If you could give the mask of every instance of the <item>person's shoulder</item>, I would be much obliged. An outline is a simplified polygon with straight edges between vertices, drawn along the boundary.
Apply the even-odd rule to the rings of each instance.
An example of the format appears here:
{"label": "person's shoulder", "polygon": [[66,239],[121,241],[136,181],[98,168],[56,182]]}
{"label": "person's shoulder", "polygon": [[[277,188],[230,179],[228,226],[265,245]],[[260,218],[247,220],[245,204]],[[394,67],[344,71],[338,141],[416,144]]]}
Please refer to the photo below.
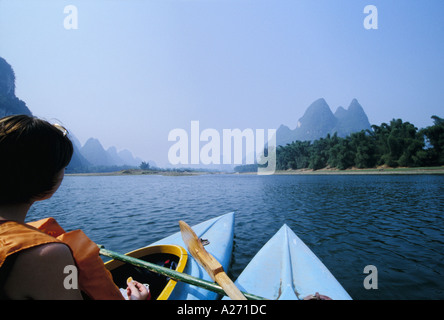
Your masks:
{"label": "person's shoulder", "polygon": [[27,249],[20,252],[15,262],[6,287],[8,295],[12,298],[39,299],[75,299],[79,298],[79,291],[67,290],[64,287],[65,271],[65,267],[75,265],[73,257],[69,248],[64,243],[48,243]]}
{"label": "person's shoulder", "polygon": [[63,276],[64,268],[69,265],[75,265],[74,259],[70,249],[66,244],[60,243],[48,243],[22,251],[16,261],[16,264],[25,268],[30,268],[38,274],[51,274],[59,276],[57,277]]}
{"label": "person's shoulder", "polygon": [[62,243],[48,243],[24,250],[20,253],[16,260],[15,266],[19,268],[20,273],[32,273],[38,275],[50,275],[57,278],[63,277],[63,271],[66,266],[75,264],[72,254],[68,246]]}
{"label": "person's shoulder", "polygon": [[36,263],[47,263],[52,261],[54,262],[62,260],[73,260],[71,251],[67,245],[60,243],[54,242],[56,243],[51,243],[45,244],[30,248],[21,252],[20,256],[21,260],[27,259],[31,259]]}

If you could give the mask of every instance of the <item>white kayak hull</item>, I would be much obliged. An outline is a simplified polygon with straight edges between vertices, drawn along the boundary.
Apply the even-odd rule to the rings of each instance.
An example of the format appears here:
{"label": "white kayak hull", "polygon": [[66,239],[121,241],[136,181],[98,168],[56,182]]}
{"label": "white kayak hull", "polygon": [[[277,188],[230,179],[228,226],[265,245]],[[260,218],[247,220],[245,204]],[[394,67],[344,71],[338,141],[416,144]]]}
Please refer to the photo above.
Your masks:
{"label": "white kayak hull", "polygon": [[317,293],[328,297],[334,300],[350,300],[351,298],[341,285],[319,259],[287,225],[283,225],[279,231],[267,242],[250,262],[235,282],[240,290],[273,300],[298,300]]}

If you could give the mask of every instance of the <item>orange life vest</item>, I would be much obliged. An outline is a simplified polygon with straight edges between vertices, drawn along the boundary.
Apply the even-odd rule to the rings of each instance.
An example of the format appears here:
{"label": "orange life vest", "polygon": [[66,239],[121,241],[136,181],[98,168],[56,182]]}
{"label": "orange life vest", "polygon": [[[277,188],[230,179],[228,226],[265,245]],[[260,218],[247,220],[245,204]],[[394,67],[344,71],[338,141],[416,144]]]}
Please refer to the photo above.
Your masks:
{"label": "orange life vest", "polygon": [[86,294],[92,299],[97,300],[122,300],[124,299],[118,288],[112,280],[111,274],[104,266],[104,264],[99,255],[99,247],[92,241],[80,230],[65,232],[53,218],[48,218],[37,221],[24,224],[12,221],[8,221],[0,224],[0,268],[7,257],[20,251],[41,245],[51,243],[62,243],[67,244],[71,251],[78,270],[78,281],[79,289]]}

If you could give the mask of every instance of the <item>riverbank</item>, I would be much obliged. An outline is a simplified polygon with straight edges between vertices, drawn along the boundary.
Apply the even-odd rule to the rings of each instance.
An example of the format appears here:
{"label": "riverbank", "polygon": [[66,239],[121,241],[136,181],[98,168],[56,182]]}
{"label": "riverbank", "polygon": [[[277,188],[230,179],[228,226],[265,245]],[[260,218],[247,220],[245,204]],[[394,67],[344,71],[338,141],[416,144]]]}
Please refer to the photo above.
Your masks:
{"label": "riverbank", "polygon": [[444,167],[442,166],[440,167],[429,167],[407,168],[395,168],[385,167],[377,168],[361,169],[355,168],[343,170],[332,168],[328,168],[317,170],[308,169],[288,170],[278,170],[274,173],[277,175],[310,175],[308,174],[321,175],[336,174],[341,175],[364,174],[368,175],[375,174],[373,175],[396,174],[411,175],[434,174],[444,174]]}
{"label": "riverbank", "polygon": [[[385,175],[389,174],[406,175],[420,175],[429,174],[444,175],[444,166],[439,167],[429,167],[407,168],[391,168],[387,167],[363,169],[353,168],[351,169],[341,170],[333,168],[328,168],[317,170],[308,169],[288,170],[278,170],[273,174],[278,175],[329,175],[333,174],[338,175]],[[67,173],[66,176],[112,176],[135,175],[151,175],[174,176],[195,176],[211,174],[225,174],[230,175],[234,174],[249,175],[257,175],[257,172],[248,172],[242,173],[207,171],[183,171],[161,170],[152,170],[130,169],[113,172],[95,173]]]}
{"label": "riverbank", "polygon": [[113,176],[134,175],[151,175],[174,176],[194,176],[206,174],[219,174],[219,172],[194,171],[184,171],[162,170],[150,170],[132,169],[123,170],[112,172],[101,172],[93,173],[95,172],[85,173],[68,173],[64,175],[69,176]]}

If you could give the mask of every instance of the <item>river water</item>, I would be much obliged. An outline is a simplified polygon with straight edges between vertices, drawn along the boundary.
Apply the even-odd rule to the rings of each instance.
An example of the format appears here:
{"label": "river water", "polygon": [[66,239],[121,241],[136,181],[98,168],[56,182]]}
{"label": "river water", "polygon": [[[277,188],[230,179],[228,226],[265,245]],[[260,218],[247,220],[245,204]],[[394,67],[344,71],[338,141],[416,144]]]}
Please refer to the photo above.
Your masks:
{"label": "river water", "polygon": [[[354,299],[444,299],[444,175],[275,175],[271,176],[241,175],[165,176],[140,175],[136,176],[66,176],[58,192],[51,199],[37,203],[31,208],[27,222],[52,215],[66,230],[81,229],[94,241],[104,245],[109,249],[124,253],[146,245],[178,231],[178,220],[183,220],[192,225],[229,212],[235,211],[235,242],[229,274],[235,279],[256,253],[274,234],[285,223],[310,247]],[[368,264],[377,267],[377,289],[366,289],[363,284],[366,276],[364,269]]]}

